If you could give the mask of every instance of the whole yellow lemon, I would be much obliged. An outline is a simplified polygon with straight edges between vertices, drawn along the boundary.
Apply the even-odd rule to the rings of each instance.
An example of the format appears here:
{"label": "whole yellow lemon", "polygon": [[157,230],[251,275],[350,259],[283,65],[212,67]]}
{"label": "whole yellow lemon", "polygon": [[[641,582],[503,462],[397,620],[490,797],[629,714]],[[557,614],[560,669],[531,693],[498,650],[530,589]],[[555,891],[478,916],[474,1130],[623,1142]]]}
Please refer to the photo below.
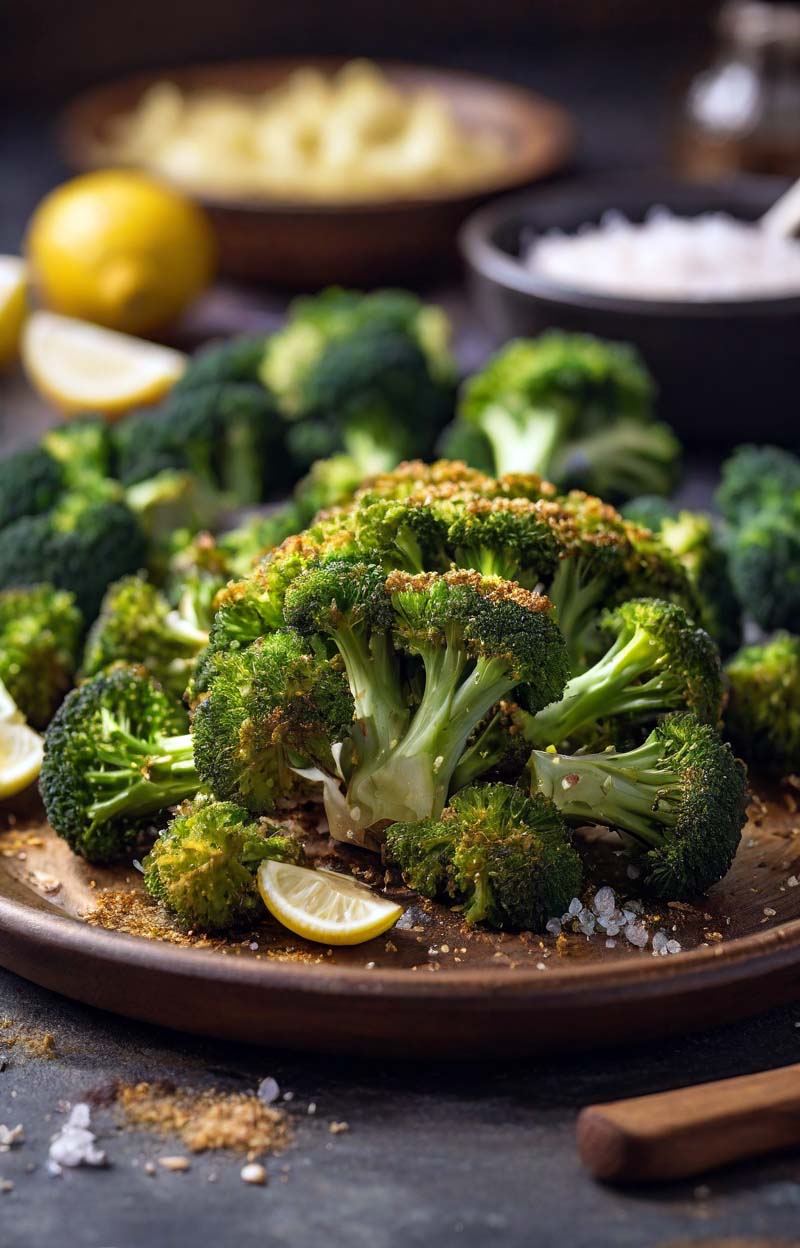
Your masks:
{"label": "whole yellow lemon", "polygon": [[201,209],[179,193],[150,178],[132,171],[110,170],[83,175],[59,186],[39,204],[29,224],[26,245],[34,287],[43,303],[51,310],[132,334],[147,334],[172,321],[212,279],[215,251],[210,224]]}

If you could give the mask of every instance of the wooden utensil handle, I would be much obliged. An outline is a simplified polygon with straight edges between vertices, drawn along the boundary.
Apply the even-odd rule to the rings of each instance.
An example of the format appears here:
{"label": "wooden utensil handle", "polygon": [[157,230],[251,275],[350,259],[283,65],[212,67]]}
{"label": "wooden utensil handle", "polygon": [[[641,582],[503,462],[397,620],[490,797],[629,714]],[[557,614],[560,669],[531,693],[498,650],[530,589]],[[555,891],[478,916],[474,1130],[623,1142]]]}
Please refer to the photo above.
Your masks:
{"label": "wooden utensil handle", "polygon": [[581,1112],[577,1126],[577,1143],[582,1162],[596,1178],[611,1181],[659,1181],[695,1175],[732,1161],[800,1144],[800,1063],[765,1072],[678,1089],[673,1091],[588,1107]]}

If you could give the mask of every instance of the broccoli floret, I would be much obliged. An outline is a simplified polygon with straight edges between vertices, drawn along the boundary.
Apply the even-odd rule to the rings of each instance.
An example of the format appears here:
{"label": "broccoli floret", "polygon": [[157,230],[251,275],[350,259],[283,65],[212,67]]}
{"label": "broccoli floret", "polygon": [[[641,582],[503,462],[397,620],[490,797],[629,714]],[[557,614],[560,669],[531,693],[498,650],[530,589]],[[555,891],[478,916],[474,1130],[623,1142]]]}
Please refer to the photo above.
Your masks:
{"label": "broccoli floret", "polygon": [[32,727],[42,729],[48,724],[63,697],[72,684],[84,622],[71,594],[54,589],[50,584],[0,591],[0,677],[13,700]]}
{"label": "broccoli floret", "polygon": [[184,694],[197,658],[208,642],[208,635],[182,618],[178,611],[173,611],[165,597],[149,582],[140,577],[130,575],[109,587],[97,618],[88,635],[82,663],[82,677],[87,678],[106,670],[116,663],[138,664],[157,680],[164,690],[179,700]]}
{"label": "broccoli floret", "polygon": [[64,478],[62,466],[42,447],[20,449],[0,461],[0,529],[12,524],[23,517],[39,515],[48,511],[56,504],[64,489]]}
{"label": "broccoli floret", "polygon": [[726,873],[733,861],[746,820],[747,784],[745,768],[711,726],[700,724],[692,714],[676,714],[662,721],[639,747],[629,752],[568,755],[534,750],[530,762],[533,790],[551,799],[570,824],[602,824],[617,830],[639,855],[645,883],[657,896],[669,900],[690,899],[704,893]]}
{"label": "broccoli floret", "polygon": [[125,502],[136,516],[149,544],[149,564],[157,574],[162,574],[177,532],[193,533],[201,529],[215,526],[222,508],[222,498],[199,478],[187,470],[165,469],[154,476],[128,487],[125,492]]}
{"label": "broccoli floret", "polygon": [[262,380],[276,400],[284,420],[295,426],[288,431],[288,444],[298,466],[305,471],[313,461],[342,450],[355,460],[362,474],[386,470],[409,454],[428,453],[451,405],[452,367],[446,345],[447,325],[441,314],[402,292],[380,292],[367,296],[335,290],[292,304],[288,325],[267,341],[261,373]]}
{"label": "broccoli floret", "polygon": [[726,520],[735,528],[746,523],[764,509],[779,511],[793,500],[796,507],[800,496],[800,458],[788,451],[774,446],[742,445],[723,464],[720,484],[715,495],[715,501]]}
{"label": "broccoli floret", "polygon": [[[607,487],[610,482],[620,494],[635,481],[635,493],[672,480],[678,444],[662,430],[652,435],[631,435],[632,423],[652,425],[653,383],[642,361],[630,347],[588,337],[551,332],[535,340],[516,340],[506,346],[465,384],[459,410],[460,419],[478,429],[490,443],[497,474],[518,471],[538,473],[550,477],[563,487],[572,484],[567,473],[579,472],[581,483],[598,479]],[[616,459],[618,452],[611,447],[615,438],[618,447],[624,444],[627,459],[624,465]],[[614,429],[619,420],[627,422],[619,432]],[[597,455],[597,467],[589,458]]]}
{"label": "broccoli floret", "polygon": [[86,416],[73,419],[47,430],[42,438],[41,446],[62,468],[65,486],[70,489],[80,489],[84,484],[112,475],[112,437],[109,425],[102,418]]}
{"label": "broccoli floret", "polygon": [[272,510],[268,514],[255,516],[237,527],[222,534],[218,539],[218,546],[228,560],[231,576],[243,577],[251,570],[255,563],[268,555],[288,538],[300,532],[304,525],[298,508],[294,502],[288,502]]}
{"label": "broccoli floret", "polygon": [[0,589],[43,583],[74,593],[77,606],[86,621],[95,619],[107,584],[144,566],[147,558],[147,543],[137,517],[122,500],[114,497],[112,482],[110,486],[107,498],[90,491],[64,496],[53,511],[43,515],[23,517],[0,531]]}
{"label": "broccoli floret", "polygon": [[585,672],[573,677],[567,684],[561,700],[524,719],[523,734],[537,749],[590,738],[595,748],[615,739],[622,724],[648,722],[676,710],[693,711],[701,723],[719,724],[723,693],[721,663],[716,645],[704,630],[696,626],[680,606],[657,599],[638,599],[629,601],[603,617],[600,626],[615,639],[604,656]]}
{"label": "broccoli floret", "polygon": [[429,897],[444,896],[464,904],[464,917],[469,924],[482,922],[496,928],[541,930],[550,916],[561,913],[580,890],[582,879],[581,860],[570,843],[567,825],[553,804],[539,794],[531,796],[506,784],[467,787],[454,795],[440,818],[392,825],[387,831],[386,856],[400,867],[409,885]]}
{"label": "broccoli floret", "polygon": [[[287,624],[308,636],[329,636],[343,659],[355,706],[355,723],[341,764],[348,779],[346,800],[338,810],[327,788],[324,794],[332,833],[340,839],[367,840],[384,822],[438,816],[445,805],[454,772],[473,732],[494,706],[518,685],[533,711],[561,695],[567,676],[565,651],[547,599],[507,582],[466,571],[410,575],[356,562],[332,561],[306,571],[287,590],[284,609]],[[397,652],[409,656],[409,671],[405,673]]]}
{"label": "broccoli floret", "polygon": [[288,472],[281,430],[268,397],[261,386],[236,383],[203,385],[171,395],[162,405],[129,415],[114,428],[119,479],[128,486],[156,476],[165,469],[190,472],[212,490],[218,491],[232,505],[251,505],[269,496],[273,489],[285,484]]}
{"label": "broccoli floret", "polygon": [[800,637],[783,632],[762,643],[744,647],[731,659],[726,668],[730,691],[726,717],[726,727],[734,745],[748,761],[768,771],[789,774],[800,770]]}
{"label": "broccoli floret", "polygon": [[498,482],[493,478],[458,461],[439,459],[430,464],[419,460],[404,461],[391,471],[367,480],[355,495],[357,501],[371,501],[377,498],[422,500],[426,498],[448,498],[484,496],[493,496],[498,493]]}
{"label": "broccoli floret", "polygon": [[787,499],[782,508],[766,509],[754,514],[738,529],[731,533],[729,543],[729,566],[734,589],[745,614],[767,631],[794,627],[800,614],[800,504]]}
{"label": "broccoli floret", "polygon": [[731,579],[725,546],[708,515],[683,509],[679,510],[665,499],[650,495],[634,499],[620,510],[626,518],[651,530],[681,563],[697,596],[699,621],[718,644],[723,655],[731,653],[741,642],[741,612]]}
{"label": "broccoli floret", "polygon": [[349,502],[364,479],[364,473],[359,464],[351,457],[345,454],[338,454],[315,461],[304,478],[298,481],[294,489],[294,501],[303,526],[310,523],[319,512]]}
{"label": "broccoli floret", "polygon": [[132,847],[155,819],[170,807],[194,796],[199,788],[185,711],[140,668],[119,667],[90,679],[67,695],[46,733],[40,787],[48,819],[55,832],[66,840],[74,851],[94,864],[113,861]]}
{"label": "broccoli floret", "polygon": [[562,514],[559,506],[544,500],[531,501],[526,498],[493,497],[459,502],[433,502],[432,511],[448,523],[444,542],[449,560],[458,567],[475,569],[485,575],[518,581],[525,587],[532,588],[552,580],[562,554],[561,529]]}
{"label": "broccoli floret", "polygon": [[183,375],[172,388],[171,394],[175,395],[209,385],[228,383],[257,383],[264,350],[264,336],[251,337],[237,337],[218,345],[212,345],[201,350],[192,357]]}
{"label": "broccoli floret", "polygon": [[352,724],[353,708],[346,680],[318,648],[307,647],[296,635],[285,631],[272,633],[259,639],[243,650],[216,654],[211,661],[208,679],[209,692],[197,705],[193,727],[198,772],[217,797],[236,802],[258,813],[270,813],[283,798],[305,798],[314,791],[295,769],[316,767],[334,770],[331,743],[342,739]]}
{"label": "broccoli floret", "polygon": [[563,488],[581,488],[610,501],[623,500],[642,493],[669,494],[676,485],[679,473],[681,446],[672,430],[664,423],[631,418],[620,418],[597,430],[567,443],[548,468],[548,473]]}
{"label": "broccoli floret", "polygon": [[303,860],[300,844],[281,833],[281,826],[264,820],[256,821],[248,810],[234,804],[198,798],[181,809],[159,836],[143,862],[145,887],[152,897],[162,902],[184,926],[209,931],[224,931],[254,921],[262,909],[255,878],[259,864],[266,859],[295,862]]}

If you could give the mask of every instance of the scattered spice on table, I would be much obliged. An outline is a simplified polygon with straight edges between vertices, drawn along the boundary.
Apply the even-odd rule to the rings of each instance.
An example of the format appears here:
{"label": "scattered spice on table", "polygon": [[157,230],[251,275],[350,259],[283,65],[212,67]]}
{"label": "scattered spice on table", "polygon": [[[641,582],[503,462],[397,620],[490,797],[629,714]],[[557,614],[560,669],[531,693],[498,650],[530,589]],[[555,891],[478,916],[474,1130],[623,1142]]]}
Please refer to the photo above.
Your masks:
{"label": "scattered spice on table", "polygon": [[163,1135],[177,1135],[191,1153],[215,1149],[228,1149],[246,1154],[251,1160],[268,1153],[279,1153],[287,1147],[291,1135],[288,1117],[285,1111],[266,1104],[257,1094],[170,1086],[155,1083],[142,1082],[137,1084],[120,1084],[116,1091],[116,1101],[128,1124]]}

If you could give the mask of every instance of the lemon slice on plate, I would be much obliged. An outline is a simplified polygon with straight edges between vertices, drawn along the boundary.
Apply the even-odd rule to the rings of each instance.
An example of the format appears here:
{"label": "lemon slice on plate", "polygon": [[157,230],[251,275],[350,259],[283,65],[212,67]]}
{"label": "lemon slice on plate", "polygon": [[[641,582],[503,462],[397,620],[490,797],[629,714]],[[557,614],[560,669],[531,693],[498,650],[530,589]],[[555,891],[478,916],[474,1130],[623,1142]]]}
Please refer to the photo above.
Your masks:
{"label": "lemon slice on plate", "polygon": [[17,722],[24,722],[24,717],[17,706],[4,682],[0,678],[0,723]]}
{"label": "lemon slice on plate", "polygon": [[258,872],[259,890],[267,908],[283,925],[296,934],[310,940],[331,945],[355,945],[378,936],[393,926],[403,912],[401,907],[379,896],[351,877],[323,869],[314,870],[287,863],[268,860],[262,863]]}
{"label": "lemon slice on plate", "polygon": [[4,255],[0,257],[0,368],[10,363],[15,357],[27,309],[27,267],[25,261],[18,257]]}
{"label": "lemon slice on plate", "polygon": [[42,311],[32,314],[26,324],[22,339],[22,358],[30,381],[43,396],[65,411],[101,412],[107,415],[118,415],[132,407],[155,402],[168,391],[183,373],[187,360],[180,352],[85,322]]}
{"label": "lemon slice on plate", "polygon": [[39,775],[43,756],[43,738],[24,723],[10,721],[0,722],[0,798],[5,798],[18,793],[29,786]]}

